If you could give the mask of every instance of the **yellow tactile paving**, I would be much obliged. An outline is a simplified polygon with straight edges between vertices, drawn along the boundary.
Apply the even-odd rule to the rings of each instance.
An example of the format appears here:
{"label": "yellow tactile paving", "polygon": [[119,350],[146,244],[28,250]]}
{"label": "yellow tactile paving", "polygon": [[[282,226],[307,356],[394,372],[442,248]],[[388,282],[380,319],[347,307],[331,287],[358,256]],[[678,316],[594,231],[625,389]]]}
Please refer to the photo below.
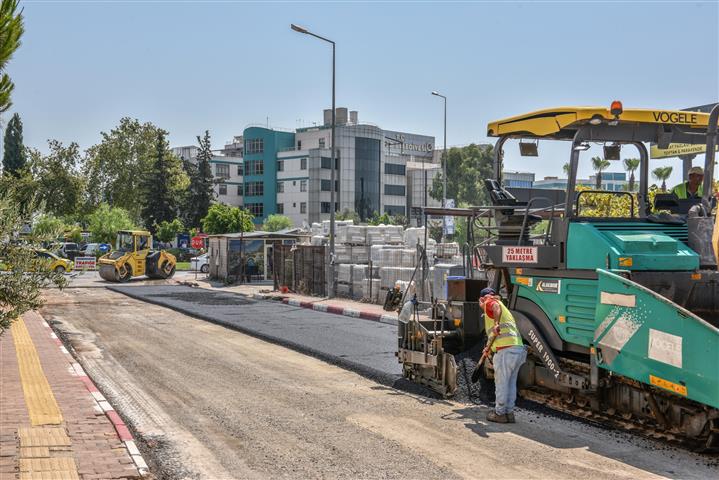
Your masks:
{"label": "yellow tactile paving", "polygon": [[20,480],[42,480],[46,479],[65,480],[79,480],[76,463],[74,459],[70,457],[57,457],[53,458],[46,458],[40,459],[36,458],[20,459]]}
{"label": "yellow tactile paving", "polygon": [[51,427],[52,428],[22,427],[18,429],[18,437],[20,441],[20,447],[47,447],[70,446],[71,443],[70,439],[63,428]]}
{"label": "yellow tactile paving", "polygon": [[16,351],[24,395],[30,419],[32,425],[58,425],[62,423],[63,418],[54,396],[41,366],[37,351],[22,317],[12,324],[11,331]]}
{"label": "yellow tactile paving", "polygon": [[21,447],[19,453],[19,458],[40,458],[49,457],[50,455],[49,447],[41,446],[35,447]]}

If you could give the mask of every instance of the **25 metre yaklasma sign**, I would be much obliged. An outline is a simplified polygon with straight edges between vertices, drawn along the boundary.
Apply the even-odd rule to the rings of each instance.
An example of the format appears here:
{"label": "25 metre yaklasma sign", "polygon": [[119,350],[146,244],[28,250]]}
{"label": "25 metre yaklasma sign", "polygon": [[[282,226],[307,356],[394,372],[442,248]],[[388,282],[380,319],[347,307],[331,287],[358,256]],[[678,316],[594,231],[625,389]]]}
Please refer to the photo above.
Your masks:
{"label": "25 metre yaklasma sign", "polygon": [[[706,149],[706,145],[700,144],[692,144],[670,143],[667,148],[661,149],[655,144],[651,144],[650,149],[650,158],[657,159],[683,156],[684,155],[693,155],[705,153]],[[691,107],[683,110],[690,112],[695,112],[710,113],[716,103],[693,107]],[[719,152],[719,145],[717,149]]]}

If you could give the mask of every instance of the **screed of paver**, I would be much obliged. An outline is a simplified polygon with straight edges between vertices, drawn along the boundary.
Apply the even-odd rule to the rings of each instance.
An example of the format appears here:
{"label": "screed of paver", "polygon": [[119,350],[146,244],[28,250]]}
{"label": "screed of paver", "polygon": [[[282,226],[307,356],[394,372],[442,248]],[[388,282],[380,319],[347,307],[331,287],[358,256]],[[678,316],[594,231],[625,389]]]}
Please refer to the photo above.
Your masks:
{"label": "screed of paver", "polygon": [[[664,476],[707,478],[715,472],[698,457],[683,451],[657,452],[655,443],[638,439],[630,442],[585,424],[518,411],[518,424],[509,426],[488,425],[482,418],[487,409],[412,395],[373,382],[358,375],[300,353],[163,308],[97,289],[50,293],[43,314],[90,356],[80,361],[144,438],[158,439],[169,446],[174,458],[164,464],[170,478],[290,477],[295,478],[570,478],[616,478]],[[514,458],[502,460],[508,451]],[[156,458],[160,466],[167,459]]]}

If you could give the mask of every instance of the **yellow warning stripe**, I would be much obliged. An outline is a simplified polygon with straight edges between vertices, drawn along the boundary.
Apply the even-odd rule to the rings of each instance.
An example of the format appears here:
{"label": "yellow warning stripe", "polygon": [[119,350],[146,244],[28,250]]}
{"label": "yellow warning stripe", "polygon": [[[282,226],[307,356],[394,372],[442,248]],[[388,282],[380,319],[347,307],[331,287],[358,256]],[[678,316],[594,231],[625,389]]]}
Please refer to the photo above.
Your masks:
{"label": "yellow warning stripe", "polygon": [[37,351],[28,331],[23,319],[20,318],[11,325],[11,331],[14,342],[25,400],[32,426],[45,425],[57,425],[63,423],[63,418],[41,365]]}
{"label": "yellow warning stripe", "polygon": [[665,379],[649,374],[650,384],[673,392],[687,397],[687,390],[686,386],[674,383]]}

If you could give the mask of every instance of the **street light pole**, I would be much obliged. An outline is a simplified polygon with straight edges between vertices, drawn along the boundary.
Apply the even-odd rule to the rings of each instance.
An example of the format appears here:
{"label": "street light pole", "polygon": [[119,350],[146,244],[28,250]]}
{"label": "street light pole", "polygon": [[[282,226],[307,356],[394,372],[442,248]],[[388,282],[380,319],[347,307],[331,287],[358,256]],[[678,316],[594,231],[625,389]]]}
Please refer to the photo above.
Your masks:
{"label": "street light pole", "polygon": [[[433,90],[432,95],[437,96],[442,98],[444,102],[444,146],[442,158],[443,162],[443,194],[442,207],[446,208],[447,200],[447,162],[448,158],[447,145],[447,97]],[[444,243],[446,228],[446,216],[443,216],[443,223],[442,240]]]}
{"label": "street light pole", "polygon": [[336,81],[335,42],[319,35],[312,33],[305,28],[291,23],[291,29],[299,33],[309,35],[329,43],[332,45],[332,111],[331,134],[331,185],[330,194],[331,198],[330,207],[330,286],[329,297],[336,297],[335,268],[335,219],[336,187],[336,154],[335,141],[336,119],[336,108],[335,104],[336,98]]}

